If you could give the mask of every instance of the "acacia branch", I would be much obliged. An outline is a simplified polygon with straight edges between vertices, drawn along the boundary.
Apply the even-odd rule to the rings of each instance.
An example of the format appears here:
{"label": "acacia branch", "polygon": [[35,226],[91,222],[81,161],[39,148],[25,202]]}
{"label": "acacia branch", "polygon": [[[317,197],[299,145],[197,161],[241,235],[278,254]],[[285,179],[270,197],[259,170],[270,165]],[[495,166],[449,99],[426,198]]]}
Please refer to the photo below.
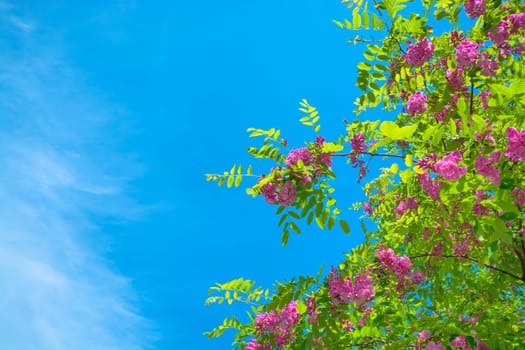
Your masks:
{"label": "acacia branch", "polygon": [[[398,158],[405,159],[405,156],[394,154],[377,153],[365,152],[359,152],[359,154],[370,155],[368,156],[377,157],[393,157]],[[332,156],[338,156],[342,157],[345,156],[349,156],[354,153],[352,152],[348,152],[350,153],[336,154],[332,154]]]}
{"label": "acacia branch", "polygon": [[[466,256],[446,255],[439,255],[439,256],[431,254],[420,254],[422,255],[411,256],[410,258],[412,259],[424,257],[429,257],[434,256],[432,257],[450,258],[454,258],[468,260],[479,264],[480,262],[479,260],[471,257]],[[502,273],[520,281],[525,282],[525,276],[521,277],[512,273],[494,266],[488,264],[482,263],[483,266],[492,270]]]}

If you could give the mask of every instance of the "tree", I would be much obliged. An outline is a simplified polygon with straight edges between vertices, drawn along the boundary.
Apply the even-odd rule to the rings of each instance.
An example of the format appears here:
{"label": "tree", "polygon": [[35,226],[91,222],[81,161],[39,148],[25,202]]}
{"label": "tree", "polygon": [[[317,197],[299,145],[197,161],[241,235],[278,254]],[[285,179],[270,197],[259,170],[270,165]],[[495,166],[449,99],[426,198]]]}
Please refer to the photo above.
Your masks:
{"label": "tree", "polygon": [[[268,203],[276,206],[284,245],[290,232],[300,232],[299,222],[314,223],[322,229],[350,230],[348,223],[340,219],[331,181],[335,176],[330,166],[338,157],[359,170],[359,181],[366,179],[370,158],[381,157],[392,159],[393,163],[376,178],[365,181],[364,190],[369,201],[357,204],[375,225],[374,231],[365,231],[366,240],[346,255],[346,259],[328,273],[278,283],[272,291],[266,290],[243,278],[211,287],[207,304],[237,301],[253,303],[250,322],[244,323],[234,316],[206,335],[216,337],[229,327],[238,330],[233,344],[241,349],[350,349],[354,348],[423,349],[508,349],[525,347],[525,67],[522,53],[525,41],[525,5],[522,1],[470,0],[464,3],[447,0],[424,0],[406,10],[407,0],[386,0],[380,1],[346,0],[352,8],[352,20],[334,21],[340,27],[358,31],[352,43],[365,46],[364,61],[358,64],[357,85],[363,92],[356,100],[356,115],[373,108],[381,108],[396,115],[394,121],[348,121],[343,135],[330,143],[320,136],[302,148],[288,151],[278,129],[249,129],[250,137],[263,137],[262,146],[247,149],[254,157],[273,159],[276,165],[247,191],[252,196],[263,196]],[[240,166],[234,166],[229,173],[207,175],[207,180],[238,187],[245,176],[252,175],[250,166],[245,174]],[[319,132],[319,117],[316,109],[303,100],[300,109],[306,114],[300,121]],[[381,36],[379,40],[369,40],[370,31]]]}

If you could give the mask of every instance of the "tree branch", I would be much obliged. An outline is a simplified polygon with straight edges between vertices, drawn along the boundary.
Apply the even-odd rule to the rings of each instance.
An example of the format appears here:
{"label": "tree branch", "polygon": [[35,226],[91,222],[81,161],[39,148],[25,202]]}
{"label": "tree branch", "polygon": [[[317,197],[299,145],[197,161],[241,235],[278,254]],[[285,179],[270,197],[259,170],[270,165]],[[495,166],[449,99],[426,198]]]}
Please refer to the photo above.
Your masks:
{"label": "tree branch", "polygon": [[[394,154],[375,153],[365,152],[359,152],[359,154],[370,155],[368,156],[377,157],[394,157],[398,158],[405,159],[405,156]],[[332,154],[332,156],[341,156],[339,157],[345,156],[349,156],[354,152],[349,152],[351,153],[337,154]]]}
{"label": "tree branch", "polygon": [[[409,257],[413,259],[424,257],[433,257],[452,258],[463,259],[471,261],[479,264],[480,262],[479,260],[471,257],[466,256],[444,255],[439,255],[441,256],[430,254],[423,254],[419,255]],[[521,277],[512,273],[494,266],[488,264],[482,263],[483,266],[492,270],[497,271],[504,274],[521,281],[525,283],[525,277]]]}

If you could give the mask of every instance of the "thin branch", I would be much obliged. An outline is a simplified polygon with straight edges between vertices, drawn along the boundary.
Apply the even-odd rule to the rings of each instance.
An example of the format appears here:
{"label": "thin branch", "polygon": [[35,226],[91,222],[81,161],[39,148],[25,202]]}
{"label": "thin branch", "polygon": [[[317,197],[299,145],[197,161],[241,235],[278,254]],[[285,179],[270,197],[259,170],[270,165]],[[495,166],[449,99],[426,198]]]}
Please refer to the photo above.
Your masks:
{"label": "thin branch", "polygon": [[[476,263],[480,263],[480,261],[474,258],[466,256],[444,255],[436,256],[438,255],[428,254],[420,254],[422,255],[413,256],[409,257],[412,259],[413,258],[429,257],[434,256],[432,257],[452,258],[463,259],[471,261]],[[483,263],[482,265],[490,269],[507,275],[520,281],[525,282],[525,278],[524,277],[520,277],[512,273],[502,269],[498,268],[498,267]]]}
{"label": "thin branch", "polygon": [[[375,157],[373,156],[380,157],[394,157],[398,158],[405,159],[405,156],[394,154],[375,153],[365,152],[359,152],[359,154],[369,155],[370,156]],[[333,157],[337,156],[341,157],[345,156],[347,157],[354,153],[352,152],[348,153],[340,154],[332,154]]]}
{"label": "thin branch", "polygon": [[470,114],[472,117],[473,111],[473,106],[474,90],[474,84],[471,77],[471,83],[470,100]]}

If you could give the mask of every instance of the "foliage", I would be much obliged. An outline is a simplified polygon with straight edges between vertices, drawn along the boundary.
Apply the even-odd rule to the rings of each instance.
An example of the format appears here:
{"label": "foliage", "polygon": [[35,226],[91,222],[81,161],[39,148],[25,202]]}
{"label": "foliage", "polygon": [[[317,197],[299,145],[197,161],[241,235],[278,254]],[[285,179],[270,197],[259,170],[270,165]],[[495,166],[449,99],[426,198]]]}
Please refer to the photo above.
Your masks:
{"label": "foliage", "polygon": [[[365,231],[366,241],[345,255],[345,259],[327,275],[310,276],[280,283],[270,292],[242,279],[211,287],[208,303],[242,301],[251,305],[250,322],[244,323],[233,317],[207,335],[211,337],[220,336],[225,328],[237,329],[234,345],[241,349],[344,349],[360,348],[417,349],[508,349],[525,347],[525,67],[522,53],[525,42],[525,6],[522,1],[472,0],[465,2],[423,0],[409,6],[420,13],[408,12],[407,0],[345,1],[352,10],[351,20],[333,21],[338,26],[358,33],[351,43],[365,45],[364,61],[358,64],[357,85],[362,92],[356,99],[356,115],[378,106],[397,115],[394,121],[347,121],[345,133],[331,143],[318,135],[303,148],[287,151],[287,143],[278,130],[249,129],[250,137],[263,137],[263,146],[247,150],[255,157],[273,159],[275,166],[246,191],[252,196],[262,195],[268,203],[276,206],[284,245],[292,232],[300,233],[299,222],[314,223],[322,229],[340,229],[346,233],[350,232],[349,224],[338,216],[342,213],[334,196],[332,162],[339,156],[359,170],[359,181],[366,177],[372,157],[391,157],[395,162],[376,178],[367,180],[364,186],[367,203],[357,203],[376,226],[375,231]],[[229,173],[207,175],[207,180],[239,186],[243,176],[251,175],[251,166],[245,175],[241,166],[234,166]],[[318,133],[320,128],[318,111],[303,99],[300,110],[306,114],[300,121]]]}

